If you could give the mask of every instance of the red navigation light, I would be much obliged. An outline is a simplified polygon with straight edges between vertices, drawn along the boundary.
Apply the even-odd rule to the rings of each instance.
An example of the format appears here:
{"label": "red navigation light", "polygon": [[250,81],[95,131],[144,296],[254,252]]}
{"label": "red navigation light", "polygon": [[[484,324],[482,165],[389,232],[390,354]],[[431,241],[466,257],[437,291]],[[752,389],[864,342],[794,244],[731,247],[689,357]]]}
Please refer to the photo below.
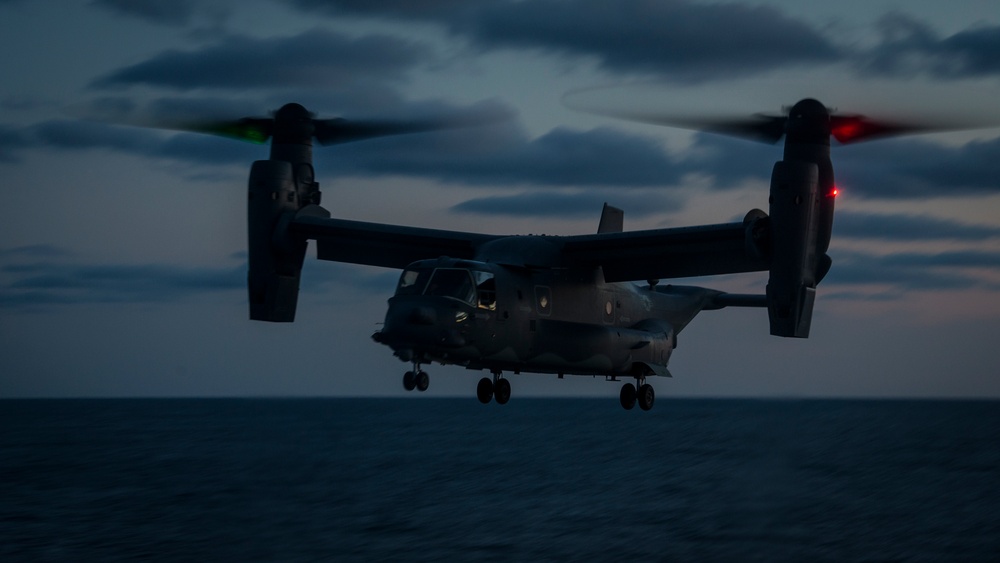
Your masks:
{"label": "red navigation light", "polygon": [[864,132],[863,124],[858,119],[839,119],[834,125],[830,133],[841,143],[849,142],[855,138],[861,136]]}
{"label": "red navigation light", "polygon": [[829,193],[829,196],[834,198],[838,196],[839,194],[839,190],[837,187],[833,187]]}

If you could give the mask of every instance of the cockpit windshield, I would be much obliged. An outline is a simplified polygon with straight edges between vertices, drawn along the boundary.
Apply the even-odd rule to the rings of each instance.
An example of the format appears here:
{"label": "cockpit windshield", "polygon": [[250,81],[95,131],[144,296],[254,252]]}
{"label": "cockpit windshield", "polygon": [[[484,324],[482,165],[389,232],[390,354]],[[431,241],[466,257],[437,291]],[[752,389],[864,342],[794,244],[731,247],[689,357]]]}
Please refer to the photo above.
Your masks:
{"label": "cockpit windshield", "polygon": [[483,309],[494,310],[496,306],[496,286],[494,276],[491,272],[461,268],[414,268],[405,270],[401,276],[396,291],[397,295],[423,295],[453,298]]}
{"label": "cockpit windshield", "polygon": [[399,281],[396,292],[397,295],[416,295],[422,293],[430,276],[432,270],[428,269],[407,269],[402,274]]}
{"label": "cockpit windshield", "polygon": [[423,294],[431,296],[451,297],[465,302],[471,305],[476,304],[476,292],[468,269],[438,268],[434,272]]}

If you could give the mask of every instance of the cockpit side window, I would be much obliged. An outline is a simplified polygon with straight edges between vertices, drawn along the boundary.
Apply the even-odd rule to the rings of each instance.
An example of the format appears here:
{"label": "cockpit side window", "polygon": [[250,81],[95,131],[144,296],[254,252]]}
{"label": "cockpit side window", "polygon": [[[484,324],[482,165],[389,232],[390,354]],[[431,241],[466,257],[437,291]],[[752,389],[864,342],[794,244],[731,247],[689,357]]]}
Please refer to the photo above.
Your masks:
{"label": "cockpit side window", "polygon": [[482,309],[492,310],[496,310],[496,284],[494,276],[492,273],[481,271],[472,271],[475,282],[478,295],[478,307]]}
{"label": "cockpit side window", "polygon": [[475,305],[476,291],[469,270],[452,268],[438,268],[434,272],[423,294],[431,296],[439,296],[455,298],[471,305]]}

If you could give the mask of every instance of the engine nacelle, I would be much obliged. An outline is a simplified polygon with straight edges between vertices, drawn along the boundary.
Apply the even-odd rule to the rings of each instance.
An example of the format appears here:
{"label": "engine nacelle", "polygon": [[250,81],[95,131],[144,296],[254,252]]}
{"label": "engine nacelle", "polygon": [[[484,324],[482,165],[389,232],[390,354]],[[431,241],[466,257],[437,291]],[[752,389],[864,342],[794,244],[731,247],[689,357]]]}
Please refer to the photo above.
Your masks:
{"label": "engine nacelle", "polygon": [[809,336],[816,286],[819,261],[817,239],[820,213],[819,204],[819,171],[816,163],[794,160],[785,160],[776,163],[773,170],[770,191],[770,276],[766,289],[771,335],[804,338]]}
{"label": "engine nacelle", "polygon": [[307,241],[290,235],[287,229],[296,212],[306,203],[301,201],[291,162],[277,160],[254,161],[250,175],[248,189],[248,245],[249,257],[248,288],[251,320],[279,322],[293,322],[295,317],[302,265],[307,247]]}

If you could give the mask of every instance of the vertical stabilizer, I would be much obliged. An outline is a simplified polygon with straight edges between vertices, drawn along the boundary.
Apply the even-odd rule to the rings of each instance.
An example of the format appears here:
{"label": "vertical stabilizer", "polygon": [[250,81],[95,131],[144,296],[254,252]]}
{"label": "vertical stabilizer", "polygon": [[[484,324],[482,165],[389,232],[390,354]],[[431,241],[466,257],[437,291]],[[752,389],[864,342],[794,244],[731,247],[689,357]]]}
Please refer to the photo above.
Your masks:
{"label": "vertical stabilizer", "polygon": [[598,230],[598,234],[605,233],[618,233],[623,232],[623,218],[624,214],[623,210],[610,206],[606,202],[604,204]]}

